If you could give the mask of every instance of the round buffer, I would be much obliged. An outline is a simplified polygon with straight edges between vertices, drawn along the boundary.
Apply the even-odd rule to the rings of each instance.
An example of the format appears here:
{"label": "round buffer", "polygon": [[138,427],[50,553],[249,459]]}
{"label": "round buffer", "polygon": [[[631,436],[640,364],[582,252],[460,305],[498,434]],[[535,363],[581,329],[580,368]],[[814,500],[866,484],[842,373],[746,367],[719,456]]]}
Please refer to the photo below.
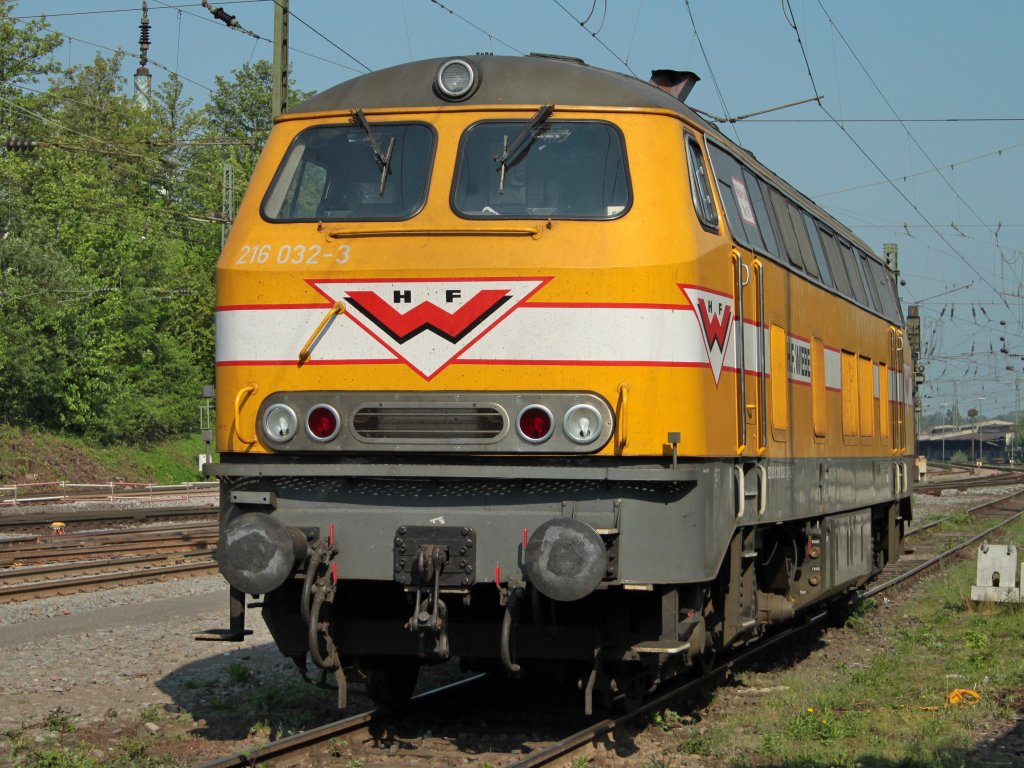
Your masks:
{"label": "round buffer", "polygon": [[552,599],[565,602],[579,600],[592,592],[605,576],[608,562],[607,550],[601,537],[591,526],[571,518],[555,518],[544,523],[535,530],[529,540],[525,554],[525,564],[528,578],[542,594]]}

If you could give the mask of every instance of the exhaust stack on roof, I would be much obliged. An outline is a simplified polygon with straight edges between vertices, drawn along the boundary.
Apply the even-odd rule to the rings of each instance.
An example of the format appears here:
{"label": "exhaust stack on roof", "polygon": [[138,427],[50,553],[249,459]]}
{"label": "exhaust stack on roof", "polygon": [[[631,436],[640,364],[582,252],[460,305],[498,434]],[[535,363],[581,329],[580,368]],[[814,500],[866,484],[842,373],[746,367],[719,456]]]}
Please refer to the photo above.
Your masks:
{"label": "exhaust stack on roof", "polygon": [[684,102],[687,97],[700,78],[695,73],[688,71],[679,71],[667,69],[652,70],[650,82],[651,84],[677,98],[680,102]]}

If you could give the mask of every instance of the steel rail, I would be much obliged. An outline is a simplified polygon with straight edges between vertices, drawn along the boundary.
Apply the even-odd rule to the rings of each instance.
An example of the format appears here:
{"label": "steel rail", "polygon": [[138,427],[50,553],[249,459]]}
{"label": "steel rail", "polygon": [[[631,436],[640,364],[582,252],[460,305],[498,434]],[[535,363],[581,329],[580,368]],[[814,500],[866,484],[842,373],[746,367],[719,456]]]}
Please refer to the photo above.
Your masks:
{"label": "steel rail", "polygon": [[85,510],[48,510],[44,512],[21,512],[13,514],[0,514],[0,528],[15,528],[37,526],[49,526],[51,522],[58,520],[67,524],[106,522],[114,521],[204,515],[214,516],[218,512],[214,504],[207,505],[182,505],[166,507],[140,507],[131,509],[119,508],[108,508]]}
{"label": "steel rail", "polygon": [[[38,535],[27,541],[21,538],[9,540],[0,540],[0,552],[11,552],[30,549],[47,550],[65,550],[83,546],[94,546],[108,544],[126,544],[157,540],[169,537],[201,536],[218,531],[217,523],[210,521],[172,525],[135,528],[108,529],[71,533]],[[26,543],[35,545],[32,547],[24,547]]]}
{"label": "steel rail", "polygon": [[51,581],[31,582],[16,585],[0,586],[0,602],[8,602],[18,599],[27,599],[65,590],[77,590],[84,586],[92,586],[114,582],[131,583],[172,575],[216,570],[218,566],[214,559],[204,557],[201,562],[194,562],[127,572],[123,571]]}
{"label": "steel rail", "polygon": [[[964,510],[964,514],[972,514],[993,505],[1006,501],[1024,493],[1024,491],[1019,491],[1000,498],[979,503],[973,507]],[[918,534],[949,521],[950,517],[943,517],[921,525],[906,532],[903,538],[908,538]]]}
{"label": "steel rail", "polygon": [[1001,521],[990,528],[972,537],[958,545],[939,554],[932,558],[919,564],[906,572],[863,592],[857,593],[857,597],[861,600],[867,599],[900,583],[950,557],[964,549],[968,546],[984,538],[993,532],[1009,524],[1024,515],[1024,511],[1020,511],[1005,520]]}
{"label": "steel rail", "polygon": [[155,538],[123,542],[109,542],[105,545],[84,547],[15,549],[0,551],[0,567],[10,567],[19,562],[40,561],[70,560],[107,555],[113,552],[189,552],[202,553],[212,551],[217,541],[217,533],[192,534],[187,537]]}
{"label": "steel rail", "polygon": [[1024,480],[1024,474],[1018,473],[1012,475],[956,480],[937,481],[932,483],[919,483],[914,486],[915,493],[923,493],[930,494],[936,491],[959,489],[982,488],[1021,484]]}
{"label": "steel rail", "polygon": [[[368,727],[381,719],[384,713],[380,707],[297,734],[271,742],[256,750],[232,755],[203,764],[197,768],[246,768],[264,763],[300,749],[311,746],[338,736],[348,734]],[[487,677],[487,674],[478,674],[468,678],[418,694],[411,701],[418,704],[469,687]]]}
{"label": "steel rail", "polygon": [[789,628],[726,660],[699,677],[685,682],[661,694],[632,711],[617,718],[609,718],[590,725],[558,742],[535,752],[521,760],[508,764],[504,768],[536,768],[568,755],[582,748],[592,741],[636,720],[661,710],[680,698],[709,683],[732,669],[740,667],[796,635],[822,623],[829,615],[827,611],[807,618],[801,625]]}
{"label": "steel rail", "polygon": [[132,566],[150,562],[167,561],[168,555],[151,555],[129,556],[127,557],[54,564],[41,566],[16,567],[0,570],[0,581],[12,581],[19,578],[35,576],[43,576],[58,573],[124,566]]}

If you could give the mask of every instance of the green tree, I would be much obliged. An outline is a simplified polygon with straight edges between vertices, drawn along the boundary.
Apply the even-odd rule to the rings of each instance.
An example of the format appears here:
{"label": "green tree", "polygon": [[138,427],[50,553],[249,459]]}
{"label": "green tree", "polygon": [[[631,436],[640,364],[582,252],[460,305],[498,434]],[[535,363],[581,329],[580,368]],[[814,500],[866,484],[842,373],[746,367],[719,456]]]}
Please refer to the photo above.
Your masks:
{"label": "green tree", "polygon": [[[15,309],[25,322],[11,323],[19,332],[7,334],[6,347],[19,354],[19,364],[0,373],[0,390],[13,398],[2,406],[8,422],[30,418],[43,427],[62,429],[105,441],[157,439],[193,429],[198,390],[212,368],[212,345],[196,346],[194,324],[184,336],[177,320],[199,314],[199,322],[212,326],[211,290],[202,291],[200,311],[189,311],[198,269],[213,262],[210,254],[201,266],[182,236],[166,187],[169,171],[152,139],[164,129],[160,115],[147,115],[125,94],[119,55],[62,72],[49,88],[50,110],[43,137],[50,147],[6,159],[17,182],[20,224],[11,258],[18,257],[19,290],[5,297],[5,308]],[[41,397],[47,408],[30,407],[30,399]],[[34,351],[46,350],[42,360]]]}
{"label": "green tree", "polygon": [[[44,20],[15,26],[5,5],[0,5],[0,127],[43,143],[33,152],[0,152],[0,400],[0,421],[76,433],[101,441],[147,441],[194,430],[200,386],[212,380],[214,353],[214,270],[220,247],[224,165],[234,170],[236,200],[240,200],[271,127],[271,67],[266,61],[247,65],[218,81],[209,103],[196,111],[175,76],[157,85],[150,110],[140,109],[126,92],[122,56],[96,57],[91,64],[60,70],[51,57],[61,38],[49,33]],[[39,78],[50,76],[49,88],[40,94]]]}

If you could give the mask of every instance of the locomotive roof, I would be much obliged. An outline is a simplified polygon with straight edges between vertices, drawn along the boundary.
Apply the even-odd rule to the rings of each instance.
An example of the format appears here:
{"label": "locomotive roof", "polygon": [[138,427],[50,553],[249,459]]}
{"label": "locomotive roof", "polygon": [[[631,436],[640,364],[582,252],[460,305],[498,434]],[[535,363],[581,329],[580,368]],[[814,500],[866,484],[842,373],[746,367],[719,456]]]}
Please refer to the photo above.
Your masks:
{"label": "locomotive roof", "polygon": [[452,56],[396,65],[345,81],[291,108],[289,112],[313,112],[355,109],[427,107],[451,107],[454,103],[437,96],[433,87],[435,74],[442,63],[458,57],[471,63],[481,75],[478,91],[457,105],[550,104],[574,106],[656,108],[674,110],[703,123],[692,110],[670,95],[651,84],[631,76],[589,66],[578,59],[540,54],[519,57],[478,54],[469,56]]}
{"label": "locomotive roof", "polygon": [[[577,58],[533,53],[527,56],[499,56],[487,54],[442,57],[401,64],[356,77],[338,84],[290,108],[289,113],[335,112],[362,109],[391,109],[473,106],[553,104],[557,106],[576,106],[661,109],[675,112],[700,126],[704,132],[750,163],[869,253],[871,249],[848,228],[764,165],[747,149],[736,144],[687,105],[653,84],[631,76],[591,66]],[[434,78],[441,64],[456,58],[470,62],[479,74],[481,84],[469,98],[456,102],[441,98],[434,90]]]}

